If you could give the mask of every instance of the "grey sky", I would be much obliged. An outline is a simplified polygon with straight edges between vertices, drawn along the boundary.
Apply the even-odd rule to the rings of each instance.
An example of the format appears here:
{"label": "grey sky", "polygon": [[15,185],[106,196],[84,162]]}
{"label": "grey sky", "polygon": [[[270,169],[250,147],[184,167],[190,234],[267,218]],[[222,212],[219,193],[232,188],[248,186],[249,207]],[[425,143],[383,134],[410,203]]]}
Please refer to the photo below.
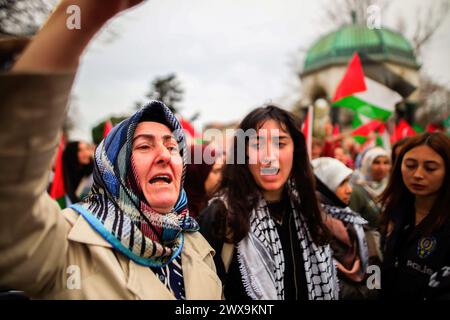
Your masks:
{"label": "grey sky", "polygon": [[[201,116],[194,124],[198,130],[207,122],[239,120],[253,108],[270,101],[287,106],[298,95],[301,86],[294,72],[293,64],[301,62],[300,48],[307,48],[315,39],[329,30],[332,25],[323,19],[322,7],[332,0],[311,1],[301,0],[151,0],[140,7],[114,20],[112,26],[121,36],[110,44],[104,44],[108,34],[102,34],[90,46],[83,58],[74,90],[78,107],[76,113],[78,129],[73,132],[72,139],[91,139],[89,129],[107,116],[131,113],[135,101],[143,100],[151,81],[156,77],[173,72],[177,74],[185,91],[181,114],[187,118],[199,110]],[[450,36],[450,16],[424,51],[422,64],[425,71],[441,83],[450,86]],[[401,15],[409,22],[413,19],[417,5],[423,6],[424,1],[396,0],[382,18],[382,23],[395,28],[397,17]]]}

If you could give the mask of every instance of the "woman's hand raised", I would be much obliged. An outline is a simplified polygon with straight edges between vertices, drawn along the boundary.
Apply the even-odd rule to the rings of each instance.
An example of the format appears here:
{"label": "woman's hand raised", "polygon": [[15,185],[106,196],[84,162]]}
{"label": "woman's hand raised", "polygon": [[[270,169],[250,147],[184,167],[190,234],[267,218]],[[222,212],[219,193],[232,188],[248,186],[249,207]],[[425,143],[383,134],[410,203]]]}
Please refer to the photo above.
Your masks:
{"label": "woman's hand raised", "polygon": [[79,7],[83,16],[84,22],[87,26],[103,25],[106,21],[120,13],[145,1],[146,0],[62,0],[59,6],[63,6],[63,9],[69,6],[74,5]]}
{"label": "woman's hand raised", "polygon": [[[43,72],[47,73],[64,72],[75,72],[81,55],[91,39],[109,19],[126,10],[143,2],[143,0],[62,0],[40,31],[34,38],[12,68],[12,72]],[[69,28],[69,21],[72,19],[78,20],[79,24],[78,28]],[[73,16],[78,14],[78,18]]]}

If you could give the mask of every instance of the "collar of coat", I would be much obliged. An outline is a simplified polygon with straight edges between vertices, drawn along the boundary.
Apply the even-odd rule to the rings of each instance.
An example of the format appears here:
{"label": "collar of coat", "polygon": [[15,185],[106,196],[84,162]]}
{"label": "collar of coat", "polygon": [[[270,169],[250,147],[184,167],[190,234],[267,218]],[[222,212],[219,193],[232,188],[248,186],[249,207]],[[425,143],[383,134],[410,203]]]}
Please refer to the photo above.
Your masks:
{"label": "collar of coat", "polygon": [[[70,219],[73,224],[73,226],[68,235],[68,240],[76,242],[83,243],[89,245],[100,246],[109,248],[113,248],[110,243],[105,240],[101,235],[96,232],[82,216],[76,213],[76,217],[72,216]],[[215,252],[207,242],[203,238],[202,241],[189,241],[188,237],[186,237],[186,245],[187,245],[203,258],[204,258],[209,254],[213,254]],[[76,218],[73,220],[71,219]]]}
{"label": "collar of coat", "polygon": [[[193,232],[185,236],[185,243],[181,254],[183,265],[183,277],[186,283],[191,283],[191,285],[185,287],[186,293],[186,299],[209,299],[213,296],[220,300],[222,293],[222,287],[220,281],[215,272],[205,261],[208,255],[214,255],[215,252],[206,240],[201,236],[199,232]],[[169,300],[174,298],[162,283],[154,274],[152,270],[148,267],[140,265],[120,254],[116,256],[124,273],[128,274],[126,287],[138,297],[142,299],[165,299]],[[72,227],[68,235],[68,240],[90,246],[97,246],[106,248],[115,249],[104,238],[95,231],[83,217],[71,209],[65,209],[64,215],[70,223]],[[215,293],[205,293],[201,286],[210,288],[213,282]],[[155,289],[150,291],[142,286],[146,285],[147,289],[149,286]],[[142,278],[147,280],[143,283]]]}

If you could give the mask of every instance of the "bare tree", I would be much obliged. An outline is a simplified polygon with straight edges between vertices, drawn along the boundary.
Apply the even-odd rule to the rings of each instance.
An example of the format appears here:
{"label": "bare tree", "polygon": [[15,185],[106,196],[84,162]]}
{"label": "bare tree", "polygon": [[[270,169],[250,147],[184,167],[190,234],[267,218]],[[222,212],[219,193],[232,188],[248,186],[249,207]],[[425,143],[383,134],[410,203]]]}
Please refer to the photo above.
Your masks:
{"label": "bare tree", "polygon": [[420,56],[422,47],[429,42],[432,37],[443,23],[449,12],[450,8],[450,0],[443,0],[438,3],[435,2],[435,5],[431,5],[427,1],[428,8],[427,10],[423,7],[416,8],[416,23],[414,26],[414,31],[411,40],[414,47],[414,50],[417,56]]}
{"label": "bare tree", "polygon": [[9,35],[31,36],[35,34],[48,15],[49,15],[56,3],[56,0],[0,0],[0,34]]}
{"label": "bare tree", "polygon": [[421,107],[416,110],[415,114],[416,122],[424,127],[429,123],[435,123],[433,124],[441,123],[450,115],[450,90],[434,81],[428,76],[422,73],[420,79],[421,86],[420,88],[419,103]]}
{"label": "bare tree", "polygon": [[[400,11],[393,14],[394,28],[410,40],[416,57],[421,58],[423,46],[431,41],[448,16],[450,9],[450,0],[437,0],[422,3],[412,10],[415,12],[414,19],[406,19]],[[380,0],[323,0],[323,13],[320,19],[320,24],[329,30],[334,29],[339,26],[352,23],[355,19],[358,24],[365,24],[367,17],[367,8],[371,5],[377,5],[383,12],[384,16],[394,1]],[[421,71],[421,103],[429,106],[424,108],[419,113],[419,117],[428,121],[432,121],[431,117],[435,117],[436,110],[440,108],[441,112],[445,112],[443,108],[448,110],[448,104],[442,103],[437,103],[434,98],[429,97],[440,91],[439,97],[445,97],[438,100],[440,101],[447,97],[446,88],[437,85]],[[299,55],[304,56],[304,50],[300,50]],[[430,102],[424,101],[429,98]],[[430,112],[429,116],[424,113]]]}
{"label": "bare tree", "polygon": [[[399,12],[396,18],[396,30],[405,35],[409,35],[415,54],[420,57],[422,47],[429,41],[444,22],[450,10],[450,0],[441,0],[433,2],[427,1],[419,6],[415,9],[414,22],[406,20]],[[367,8],[371,5],[377,5],[383,12],[387,11],[394,1],[378,0],[339,0],[335,1],[328,1],[323,3],[323,7],[324,13],[322,21],[328,21],[331,27],[352,23],[353,17],[359,23],[365,23],[367,16]]]}
{"label": "bare tree", "polygon": [[[0,0],[0,35],[21,36],[33,36],[39,29],[56,5],[59,0]],[[98,42],[104,45],[110,44],[120,38],[119,26],[108,23],[97,36]]]}
{"label": "bare tree", "polygon": [[331,27],[348,24],[352,23],[354,18],[358,23],[366,22],[367,14],[367,8],[371,5],[376,5],[385,12],[391,3],[385,0],[338,0],[336,1],[327,1],[323,3],[322,7],[324,12],[322,21],[328,21]]}

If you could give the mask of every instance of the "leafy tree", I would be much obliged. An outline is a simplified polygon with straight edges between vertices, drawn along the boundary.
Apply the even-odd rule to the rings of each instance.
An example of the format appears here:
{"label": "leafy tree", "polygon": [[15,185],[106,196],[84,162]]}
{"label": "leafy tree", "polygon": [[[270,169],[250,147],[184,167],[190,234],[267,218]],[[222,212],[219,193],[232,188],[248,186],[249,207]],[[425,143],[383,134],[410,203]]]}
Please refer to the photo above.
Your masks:
{"label": "leafy tree", "polygon": [[124,120],[128,118],[130,116],[123,115],[125,116],[115,116],[107,119],[99,123],[99,124],[92,128],[92,140],[95,145],[97,145],[102,141],[104,137],[103,137],[106,121],[111,121],[112,126],[114,126]]}
{"label": "leafy tree", "polygon": [[177,78],[176,73],[172,73],[164,76],[157,77],[152,81],[150,91],[146,95],[147,98],[161,101],[174,113],[178,113],[179,109],[180,109],[179,104],[182,100],[184,91],[181,87],[180,81]]}

